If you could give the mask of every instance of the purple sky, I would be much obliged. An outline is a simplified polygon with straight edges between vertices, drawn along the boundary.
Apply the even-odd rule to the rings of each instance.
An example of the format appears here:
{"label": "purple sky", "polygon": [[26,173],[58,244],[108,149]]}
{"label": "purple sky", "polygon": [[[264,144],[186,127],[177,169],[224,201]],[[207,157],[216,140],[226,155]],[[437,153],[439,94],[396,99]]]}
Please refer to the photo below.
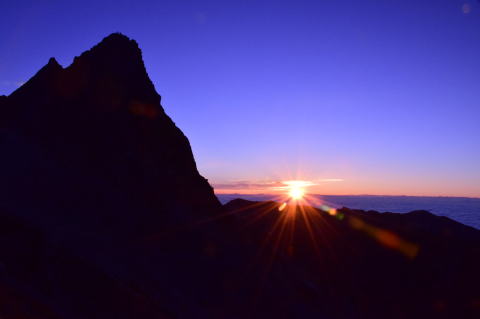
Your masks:
{"label": "purple sky", "polygon": [[476,1],[439,0],[313,1],[97,1],[46,1],[4,1],[0,3],[0,94],[9,94],[30,77],[53,56],[64,66],[70,65],[74,56],[88,49],[110,33],[119,31],[139,42],[149,74],[163,99],[163,107],[190,139],[200,172],[221,190],[264,190],[249,186],[295,179],[315,181],[315,192],[326,194],[388,194],[480,196],[480,3]]}

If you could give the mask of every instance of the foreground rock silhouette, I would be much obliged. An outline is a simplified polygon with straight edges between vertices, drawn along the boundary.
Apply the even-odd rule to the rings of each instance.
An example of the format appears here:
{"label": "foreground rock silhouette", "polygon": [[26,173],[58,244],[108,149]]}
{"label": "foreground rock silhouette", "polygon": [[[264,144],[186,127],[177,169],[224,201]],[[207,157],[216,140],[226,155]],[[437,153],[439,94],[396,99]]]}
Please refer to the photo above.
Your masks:
{"label": "foreground rock silhouette", "polygon": [[160,99],[148,77],[136,42],[120,34],[112,34],[90,50],[77,57],[69,67],[63,68],[53,58],[31,79],[8,97],[0,97],[0,271],[0,317],[5,318],[350,318],[474,317],[480,315],[480,231],[422,211],[405,214],[383,214],[345,209],[330,213],[310,207],[288,206],[280,212],[278,203],[235,200],[221,207],[209,184],[197,171],[188,140],[161,108]]}

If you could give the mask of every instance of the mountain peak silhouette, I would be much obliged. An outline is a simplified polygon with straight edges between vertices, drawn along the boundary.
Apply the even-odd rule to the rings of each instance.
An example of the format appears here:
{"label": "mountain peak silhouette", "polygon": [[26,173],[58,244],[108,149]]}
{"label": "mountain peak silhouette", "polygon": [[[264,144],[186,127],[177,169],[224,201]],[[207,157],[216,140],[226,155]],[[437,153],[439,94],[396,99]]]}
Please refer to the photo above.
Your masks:
{"label": "mountain peak silhouette", "polygon": [[[137,43],[122,34],[115,33],[108,36],[95,46],[76,57],[71,65],[64,68],[53,58],[23,85],[7,97],[0,97],[0,207],[0,224],[4,224],[3,212],[15,220],[16,241],[29,240],[34,236],[44,239],[44,245],[53,248],[62,259],[52,264],[48,257],[44,261],[48,268],[65,275],[69,282],[65,287],[56,280],[51,282],[62,295],[67,295],[66,307],[71,318],[90,317],[106,313],[116,318],[158,318],[158,307],[145,300],[139,303],[131,289],[115,288],[118,283],[110,278],[122,277],[122,282],[134,282],[138,285],[149,285],[153,278],[179,267],[177,259],[161,257],[167,244],[175,254],[184,250],[196,254],[206,235],[193,235],[189,229],[197,223],[217,216],[223,210],[207,180],[199,174],[188,139],[164,111],[160,103],[160,97],[149,78]],[[177,283],[185,287],[198,280],[194,274],[182,274],[176,270]],[[97,293],[97,299],[106,297],[118,301],[92,304],[88,301],[91,293]],[[15,257],[0,258],[18,269]],[[23,225],[28,225],[35,230],[24,232]],[[92,288],[86,286],[81,282],[89,282]],[[80,260],[88,260],[87,265]],[[163,290],[159,285],[155,290]],[[26,256],[31,256],[27,249]]]}
{"label": "mountain peak silhouette", "polygon": [[53,57],[51,57],[48,62],[47,65],[48,66],[54,67],[58,67],[62,68],[55,58]]}
{"label": "mountain peak silhouette", "polygon": [[[10,167],[9,177],[0,182],[0,187],[6,189],[1,199],[11,210],[18,210],[30,217],[35,205],[32,201],[24,201],[25,207],[16,205],[12,199],[33,195],[38,189],[51,193],[60,193],[70,203],[79,201],[75,198],[80,191],[88,195],[80,206],[89,206],[87,213],[79,212],[79,207],[71,207],[67,212],[50,207],[46,216],[73,216],[87,214],[96,215],[96,219],[112,218],[109,212],[116,211],[118,230],[141,231],[146,235],[145,228],[157,231],[164,226],[188,221],[204,214],[214,216],[221,206],[207,181],[198,173],[188,139],[165,113],[160,103],[160,98],[148,76],[137,43],[122,34],[115,33],[106,37],[98,44],[75,59],[70,66],[63,69],[53,57],[34,77],[1,102],[10,110],[5,124],[13,135],[22,137],[22,144],[14,146],[14,141],[6,141],[5,152],[11,154],[3,159],[3,167]],[[14,153],[20,149],[25,152],[36,152],[24,159],[32,174],[38,175],[34,182],[18,178],[24,168],[14,163]],[[102,200],[102,207],[98,207],[95,193],[118,197]],[[57,199],[45,195],[44,200],[51,201],[50,205],[55,206]],[[89,223],[85,227],[102,227],[100,223]],[[74,183],[76,190],[67,190]],[[45,204],[36,203],[40,208]],[[110,217],[99,217],[106,214]]]}

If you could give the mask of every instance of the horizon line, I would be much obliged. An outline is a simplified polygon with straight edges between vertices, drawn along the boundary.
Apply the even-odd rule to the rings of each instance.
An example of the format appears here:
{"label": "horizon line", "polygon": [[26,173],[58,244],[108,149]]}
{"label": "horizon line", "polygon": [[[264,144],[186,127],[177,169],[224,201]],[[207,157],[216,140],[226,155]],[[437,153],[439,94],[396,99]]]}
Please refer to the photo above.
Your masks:
{"label": "horizon line", "polygon": [[[308,194],[314,196],[360,196],[383,197],[432,197],[439,198],[437,197],[456,198],[480,199],[480,196],[465,196],[443,195],[395,195],[373,194],[327,194],[313,193]],[[245,195],[249,196],[262,195],[279,195],[272,193],[218,193],[214,191],[215,195]]]}

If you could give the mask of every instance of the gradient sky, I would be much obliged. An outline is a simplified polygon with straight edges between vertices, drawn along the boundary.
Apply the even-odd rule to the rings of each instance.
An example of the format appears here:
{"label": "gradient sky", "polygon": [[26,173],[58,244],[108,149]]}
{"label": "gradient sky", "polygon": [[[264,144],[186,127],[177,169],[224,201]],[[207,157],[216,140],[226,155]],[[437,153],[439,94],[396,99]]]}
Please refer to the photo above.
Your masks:
{"label": "gradient sky", "polygon": [[296,179],[315,181],[312,191],[324,194],[382,194],[480,196],[480,2],[459,0],[293,1],[82,1],[45,0],[41,1],[1,1],[0,6],[0,94],[9,94],[41,68],[53,55],[64,66],[68,66],[75,56],[88,49],[112,32],[119,31],[139,41],[148,72],[162,98],[165,110],[190,139],[199,170],[221,192],[263,192],[271,182]]}

